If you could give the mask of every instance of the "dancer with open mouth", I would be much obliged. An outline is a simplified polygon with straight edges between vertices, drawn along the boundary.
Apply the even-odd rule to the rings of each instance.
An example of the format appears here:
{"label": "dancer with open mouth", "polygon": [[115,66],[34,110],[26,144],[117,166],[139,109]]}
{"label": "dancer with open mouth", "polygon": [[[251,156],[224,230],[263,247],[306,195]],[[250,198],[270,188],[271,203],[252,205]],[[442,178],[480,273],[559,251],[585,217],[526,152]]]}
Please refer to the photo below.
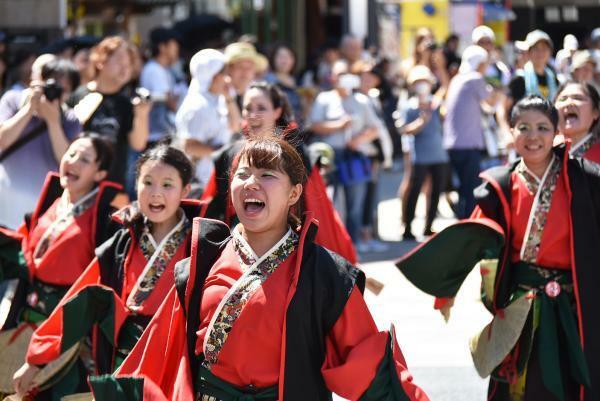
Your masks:
{"label": "dancer with open mouth", "polygon": [[248,138],[276,136],[283,138],[294,146],[303,158],[307,176],[301,208],[313,212],[314,218],[319,221],[319,231],[316,239],[317,243],[339,254],[353,263],[357,263],[357,255],[351,239],[342,221],[326,193],[326,188],[320,173],[319,164],[311,164],[304,145],[304,139],[295,122],[293,112],[285,94],[275,84],[263,83],[256,83],[251,85],[244,96],[242,114],[244,126],[242,132],[243,138],[222,148],[213,155],[214,169],[202,198],[210,202],[207,211],[207,217],[218,219],[229,225],[236,221],[235,211],[228,197],[231,168],[234,158]]}
{"label": "dancer with open mouth", "polygon": [[600,324],[597,318],[597,292],[600,285],[600,273],[597,267],[597,255],[600,244],[600,172],[587,160],[568,156],[565,146],[552,148],[558,124],[558,112],[550,102],[538,96],[529,96],[518,102],[513,109],[510,123],[516,149],[522,158],[511,165],[496,167],[482,173],[483,184],[475,190],[478,205],[470,219],[461,221],[447,228],[397,262],[399,268],[411,282],[424,291],[439,298],[436,303],[447,317],[459,287],[473,267],[479,262],[482,275],[482,297],[485,305],[495,317],[470,344],[476,369],[482,377],[490,376],[488,399],[494,401],[572,400],[591,401],[600,398]]}
{"label": "dancer with open mouth", "polygon": [[301,200],[306,174],[300,155],[288,142],[276,137],[264,137],[247,141],[235,162],[230,186],[232,202],[240,222],[231,230],[222,222],[205,219],[194,220],[191,258],[179,263],[176,269],[176,284],[136,346],[115,375],[90,378],[95,400],[112,400],[117,391],[121,400],[281,400],[331,400],[332,391],[349,400],[428,400],[427,396],[414,384],[392,331],[379,332],[363,299],[364,275],[347,261],[313,242],[317,228],[309,212],[301,222],[294,208]]}
{"label": "dancer with open mouth", "polygon": [[143,154],[137,164],[136,181],[138,202],[117,212],[112,219],[123,227],[96,250],[97,256],[68,291],[49,318],[34,332],[26,357],[26,363],[14,375],[14,389],[20,395],[36,393],[36,378],[42,365],[50,364],[74,348],[83,356],[84,369],[63,374],[71,374],[67,387],[50,387],[54,397],[87,391],[87,374],[110,373],[122,362],[137,340],[174,283],[173,270],[176,262],[189,256],[192,219],[202,213],[200,201],[183,200],[189,194],[192,165],[181,151],[161,144]]}
{"label": "dancer with open mouth", "polygon": [[83,134],[71,144],[61,159],[58,174],[53,172],[48,174],[35,210],[31,215],[26,216],[24,224],[16,231],[0,228],[0,280],[19,279],[8,291],[13,295],[8,312],[3,317],[2,324],[0,359],[5,368],[0,376],[0,393],[12,393],[12,376],[24,361],[27,345],[35,327],[47,318],[70,287],[79,277],[95,256],[94,249],[110,237],[109,225],[112,209],[110,204],[120,188],[119,185],[105,180],[112,163],[112,146],[96,134]]}
{"label": "dancer with open mouth", "polygon": [[590,83],[576,82],[567,82],[559,88],[555,102],[555,106],[559,113],[559,131],[564,137],[569,146],[569,155],[572,157],[582,157],[596,163],[600,163],[600,128],[598,122],[600,118],[600,96],[595,88]]}

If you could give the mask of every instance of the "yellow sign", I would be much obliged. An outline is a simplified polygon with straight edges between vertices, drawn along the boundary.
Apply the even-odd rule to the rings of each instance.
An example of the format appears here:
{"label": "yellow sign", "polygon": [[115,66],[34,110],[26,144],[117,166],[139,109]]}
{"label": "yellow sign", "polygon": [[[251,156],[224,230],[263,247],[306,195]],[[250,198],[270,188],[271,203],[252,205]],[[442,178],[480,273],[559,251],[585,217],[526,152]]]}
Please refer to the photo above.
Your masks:
{"label": "yellow sign", "polygon": [[428,1],[422,0],[403,0],[399,2],[401,6],[401,17],[400,52],[403,59],[410,57],[414,49],[414,40],[417,30],[424,27],[431,29],[437,42],[440,43],[444,41],[449,33],[449,0],[432,0]]}

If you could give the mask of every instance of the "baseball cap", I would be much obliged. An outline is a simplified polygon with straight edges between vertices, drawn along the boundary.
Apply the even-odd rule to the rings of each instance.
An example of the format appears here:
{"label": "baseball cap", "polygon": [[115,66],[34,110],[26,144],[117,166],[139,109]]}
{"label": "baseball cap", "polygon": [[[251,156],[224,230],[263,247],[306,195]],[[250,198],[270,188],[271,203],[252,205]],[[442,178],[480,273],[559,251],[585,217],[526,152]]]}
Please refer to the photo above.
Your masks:
{"label": "baseball cap", "polygon": [[481,25],[475,28],[474,28],[472,32],[471,39],[474,44],[478,43],[481,39],[486,38],[490,39],[493,42],[495,42],[495,34],[493,30],[489,27],[484,25]]}
{"label": "baseball cap", "polygon": [[528,34],[525,40],[525,41],[528,45],[530,49],[538,43],[538,42],[543,41],[547,42],[548,45],[552,48],[554,47],[553,43],[551,39],[547,33],[541,30],[535,30],[528,33]]}
{"label": "baseball cap", "polygon": [[582,50],[584,51],[579,51],[577,52],[573,55],[570,68],[571,68],[571,71],[575,70],[581,67],[588,62],[594,64],[594,66],[596,65],[596,61],[588,50]]}

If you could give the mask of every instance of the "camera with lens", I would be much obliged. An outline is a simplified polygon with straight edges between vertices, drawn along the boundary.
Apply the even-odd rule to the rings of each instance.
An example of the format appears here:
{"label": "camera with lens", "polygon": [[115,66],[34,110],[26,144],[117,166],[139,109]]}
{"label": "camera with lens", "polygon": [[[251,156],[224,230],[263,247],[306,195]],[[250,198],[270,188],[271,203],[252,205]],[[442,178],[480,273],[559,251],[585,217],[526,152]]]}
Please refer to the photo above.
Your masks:
{"label": "camera with lens", "polygon": [[139,87],[135,89],[135,95],[140,98],[141,101],[147,102],[151,100],[151,94],[149,90],[145,88],[141,87]]}
{"label": "camera with lens", "polygon": [[437,50],[438,48],[438,47],[437,43],[432,41],[433,42],[428,43],[427,48],[428,50],[433,51]]}
{"label": "camera with lens", "polygon": [[53,101],[56,99],[60,99],[63,93],[63,88],[55,79],[49,79],[45,81],[43,87],[43,91],[44,95],[48,101]]}
{"label": "camera with lens", "polygon": [[168,99],[166,94],[162,94],[152,93],[147,89],[143,87],[139,87],[135,89],[135,94],[141,101],[146,102],[152,101],[153,102],[164,102]]}

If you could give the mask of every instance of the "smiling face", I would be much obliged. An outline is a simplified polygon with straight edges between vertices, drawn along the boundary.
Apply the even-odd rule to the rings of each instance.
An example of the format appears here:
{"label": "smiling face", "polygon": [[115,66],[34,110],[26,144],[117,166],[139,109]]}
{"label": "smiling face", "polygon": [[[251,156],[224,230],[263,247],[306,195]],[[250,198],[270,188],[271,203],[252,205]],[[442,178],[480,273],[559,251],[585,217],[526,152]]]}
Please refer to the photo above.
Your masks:
{"label": "smiling face", "polygon": [[59,168],[60,176],[60,183],[63,188],[69,192],[72,200],[77,199],[82,196],[91,191],[94,186],[100,181],[106,177],[107,171],[103,170],[99,170],[99,163],[97,160],[97,154],[91,140],[87,138],[80,138],[73,142],[62,157]]}
{"label": "smiling face", "polygon": [[546,115],[536,110],[527,110],[522,112],[511,131],[515,141],[515,146],[516,150],[528,166],[538,166],[548,162],[552,156],[552,149],[555,130],[551,121]]}
{"label": "smiling face", "polygon": [[267,93],[260,89],[256,88],[252,88],[247,91],[244,97],[242,116],[246,121],[251,134],[272,133],[276,125],[276,121],[281,117],[282,112],[282,108],[274,108],[273,104]]}
{"label": "smiling face", "polygon": [[600,117],[600,111],[594,107],[592,100],[582,85],[578,84],[568,84],[558,95],[555,102],[555,106],[558,110],[559,114],[559,131],[568,138],[577,138],[588,133],[593,125],[594,121]]}
{"label": "smiling face", "polygon": [[287,227],[289,210],[299,199],[302,192],[302,184],[293,185],[288,175],[276,169],[259,168],[249,165],[247,158],[242,158],[239,162],[231,183],[231,192],[232,200],[236,213],[246,232],[258,234],[263,234],[284,232]]}
{"label": "smiling face", "polygon": [[165,223],[175,219],[181,200],[187,196],[190,189],[189,185],[183,186],[181,177],[177,169],[170,165],[154,160],[148,160],[141,166],[137,181],[137,195],[141,212],[153,223]]}

